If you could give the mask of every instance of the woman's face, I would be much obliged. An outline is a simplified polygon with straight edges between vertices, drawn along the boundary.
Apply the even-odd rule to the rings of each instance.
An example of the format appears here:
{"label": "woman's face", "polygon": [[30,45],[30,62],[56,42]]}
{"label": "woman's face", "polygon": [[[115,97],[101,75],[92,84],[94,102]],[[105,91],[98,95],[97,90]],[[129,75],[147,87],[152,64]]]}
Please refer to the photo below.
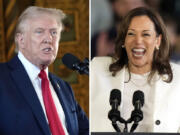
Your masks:
{"label": "woman's face", "polygon": [[157,36],[155,29],[154,23],[146,16],[137,16],[133,18],[132,17],[125,39],[125,49],[126,49],[129,61],[129,65],[130,69],[131,72],[138,73],[142,74],[150,71],[153,59],[153,55],[155,48],[159,48],[161,41],[161,36]]}

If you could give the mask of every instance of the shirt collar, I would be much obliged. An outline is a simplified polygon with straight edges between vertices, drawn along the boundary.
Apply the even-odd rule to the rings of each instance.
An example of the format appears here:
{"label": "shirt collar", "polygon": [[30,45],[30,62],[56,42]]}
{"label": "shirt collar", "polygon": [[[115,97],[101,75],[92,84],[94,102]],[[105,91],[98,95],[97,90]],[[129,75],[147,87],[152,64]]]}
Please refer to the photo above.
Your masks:
{"label": "shirt collar", "polygon": [[[31,80],[31,81],[35,80],[38,76],[38,75],[40,72],[40,71],[39,67],[38,67],[30,62],[26,57],[25,59],[25,57],[19,50],[18,55],[18,57],[22,63],[25,69]],[[46,68],[45,71],[48,77],[48,68]]]}

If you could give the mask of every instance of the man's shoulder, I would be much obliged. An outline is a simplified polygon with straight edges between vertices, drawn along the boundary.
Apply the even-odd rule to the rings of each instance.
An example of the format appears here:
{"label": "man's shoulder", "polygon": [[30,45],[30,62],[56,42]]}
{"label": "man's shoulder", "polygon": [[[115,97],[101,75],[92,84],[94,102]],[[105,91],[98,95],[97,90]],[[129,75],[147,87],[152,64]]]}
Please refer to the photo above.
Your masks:
{"label": "man's shoulder", "polygon": [[[3,62],[5,63],[0,63],[0,72],[3,73],[5,73],[9,71],[10,69],[8,65],[8,62]],[[3,74],[1,74],[1,75],[2,75]]]}
{"label": "man's shoulder", "polygon": [[19,59],[17,55],[16,54],[13,58],[6,62],[0,63],[0,67],[1,69],[4,68],[8,70],[8,69],[12,69],[22,67],[22,64]]}

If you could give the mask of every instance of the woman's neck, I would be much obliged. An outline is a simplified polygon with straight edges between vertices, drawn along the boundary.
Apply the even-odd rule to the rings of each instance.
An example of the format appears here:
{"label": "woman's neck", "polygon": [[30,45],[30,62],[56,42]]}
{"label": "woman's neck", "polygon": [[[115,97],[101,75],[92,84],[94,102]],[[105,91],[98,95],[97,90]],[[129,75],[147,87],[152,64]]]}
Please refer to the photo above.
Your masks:
{"label": "woman's neck", "polygon": [[151,66],[150,65],[138,66],[129,64],[129,66],[128,64],[130,72],[137,74],[143,74],[147,73],[151,71]]}

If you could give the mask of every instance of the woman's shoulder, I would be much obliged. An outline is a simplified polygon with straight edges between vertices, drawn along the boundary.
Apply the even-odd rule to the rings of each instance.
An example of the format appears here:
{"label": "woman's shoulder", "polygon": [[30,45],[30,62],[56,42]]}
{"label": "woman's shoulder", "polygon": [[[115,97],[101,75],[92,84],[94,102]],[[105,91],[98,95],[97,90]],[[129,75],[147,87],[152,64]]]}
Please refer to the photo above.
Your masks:
{"label": "woman's shoulder", "polygon": [[92,61],[91,62],[91,71],[94,70],[99,71],[97,70],[102,71],[109,71],[109,67],[111,63],[112,64],[114,60],[115,62],[115,59],[111,57],[105,56],[103,57],[94,57]]}
{"label": "woman's shoulder", "polygon": [[175,63],[171,62],[170,64],[173,72],[177,72],[180,73],[180,64]]}
{"label": "woman's shoulder", "polygon": [[180,76],[180,65],[175,63],[170,62],[172,63],[170,63],[172,69],[173,75],[173,81],[175,81],[175,80],[179,82]]}
{"label": "woman's shoulder", "polygon": [[104,56],[102,57],[94,57],[92,60],[92,64],[95,64],[93,63],[97,64],[101,64],[105,65],[110,64],[114,61],[114,58],[109,56]]}

